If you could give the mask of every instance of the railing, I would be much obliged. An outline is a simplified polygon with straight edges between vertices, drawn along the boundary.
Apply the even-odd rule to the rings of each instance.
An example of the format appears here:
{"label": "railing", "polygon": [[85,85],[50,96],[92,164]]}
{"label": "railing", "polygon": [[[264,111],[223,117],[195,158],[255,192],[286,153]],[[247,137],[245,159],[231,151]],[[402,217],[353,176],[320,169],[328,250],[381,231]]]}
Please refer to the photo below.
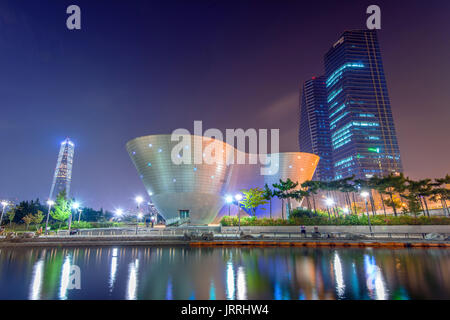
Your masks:
{"label": "railing", "polygon": [[134,238],[142,240],[146,239],[151,240],[172,240],[176,239],[180,240],[184,239],[185,233],[201,235],[213,231],[214,240],[236,240],[240,239],[253,240],[300,240],[304,239],[355,240],[386,240],[390,239],[407,240],[438,240],[449,239],[450,233],[438,233],[444,238],[436,239],[426,239],[426,233],[388,232],[374,232],[370,233],[329,232],[318,233],[310,232],[302,233],[298,231],[292,232],[283,231],[261,232],[250,233],[246,232],[241,237],[241,233],[236,229],[231,231],[225,232],[219,228],[197,227],[190,227],[186,228],[166,228],[162,229],[148,228],[139,228],[137,236],[135,228],[115,228],[93,229],[81,229],[75,234],[69,235],[67,230],[59,230],[56,235],[40,236],[48,239],[64,237],[75,239],[80,238],[124,238]]}
{"label": "railing", "polygon": [[[354,233],[344,232],[328,232],[320,233],[308,232],[304,233],[298,232],[288,232],[281,231],[277,232],[266,232],[248,233],[255,238],[272,239],[284,239],[282,240],[291,239],[307,239],[305,238],[314,239],[340,239],[344,240],[355,239],[411,239],[425,239],[428,233],[413,233],[391,232]],[[240,233],[237,231],[214,235],[218,238],[240,238]],[[444,236],[444,238],[449,238],[450,233],[438,233]]]}

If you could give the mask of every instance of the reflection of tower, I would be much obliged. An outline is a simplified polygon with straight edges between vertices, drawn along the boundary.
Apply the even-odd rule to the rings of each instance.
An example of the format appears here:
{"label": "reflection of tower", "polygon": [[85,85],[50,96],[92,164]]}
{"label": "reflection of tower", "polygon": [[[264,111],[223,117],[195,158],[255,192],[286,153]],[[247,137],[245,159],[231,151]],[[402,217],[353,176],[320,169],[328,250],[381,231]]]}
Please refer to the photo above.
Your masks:
{"label": "reflection of tower", "polygon": [[61,144],[54,176],[49,199],[51,199],[55,196],[56,197],[61,191],[65,190],[68,198],[69,196],[72,170],[74,151],[74,145],[72,141],[67,137]]}

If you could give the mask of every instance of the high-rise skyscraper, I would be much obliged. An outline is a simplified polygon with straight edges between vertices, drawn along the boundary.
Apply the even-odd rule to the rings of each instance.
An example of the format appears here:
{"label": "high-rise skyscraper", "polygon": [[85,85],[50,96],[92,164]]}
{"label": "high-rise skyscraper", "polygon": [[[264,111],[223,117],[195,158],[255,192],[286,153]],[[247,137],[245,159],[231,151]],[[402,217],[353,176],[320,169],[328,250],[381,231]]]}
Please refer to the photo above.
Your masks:
{"label": "high-rise skyscraper", "polygon": [[304,82],[302,89],[302,95],[300,109],[299,147],[301,152],[306,152],[315,154],[320,157],[319,163],[314,175],[314,180],[328,181],[334,178],[332,165],[332,157],[330,137],[329,119],[327,99],[327,92],[325,84],[326,79],[324,75],[319,77],[314,77]]}
{"label": "high-rise skyscraper", "polygon": [[74,151],[74,143],[67,137],[61,144],[54,176],[49,199],[54,199],[61,191],[66,190],[67,197],[69,197],[71,180],[72,170]]}
{"label": "high-rise skyscraper", "polygon": [[353,31],[346,31],[325,55],[326,85],[334,173],[336,179],[354,175],[359,178],[368,178],[374,175],[383,175],[402,172],[402,165],[394,125],[377,34],[375,30],[357,30]]}

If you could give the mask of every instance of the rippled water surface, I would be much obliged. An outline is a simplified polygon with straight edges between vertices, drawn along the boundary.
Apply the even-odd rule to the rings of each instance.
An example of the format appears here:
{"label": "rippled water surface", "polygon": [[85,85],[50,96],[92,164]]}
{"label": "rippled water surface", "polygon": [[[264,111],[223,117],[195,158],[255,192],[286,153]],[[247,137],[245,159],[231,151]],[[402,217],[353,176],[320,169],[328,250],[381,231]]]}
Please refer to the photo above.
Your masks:
{"label": "rippled water surface", "polygon": [[98,248],[32,248],[0,249],[0,299],[450,299],[450,249],[400,249],[294,248],[199,248],[177,247],[170,248],[120,247]]}

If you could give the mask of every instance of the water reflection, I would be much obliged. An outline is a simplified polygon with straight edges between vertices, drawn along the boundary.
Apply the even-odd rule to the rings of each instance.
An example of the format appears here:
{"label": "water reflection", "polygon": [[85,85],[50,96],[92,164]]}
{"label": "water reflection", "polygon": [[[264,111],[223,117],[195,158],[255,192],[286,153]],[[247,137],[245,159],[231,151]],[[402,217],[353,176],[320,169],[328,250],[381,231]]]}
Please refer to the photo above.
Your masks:
{"label": "water reflection", "polygon": [[32,300],[39,300],[40,298],[41,291],[43,278],[43,272],[44,260],[45,259],[41,258],[35,264],[33,268],[32,281],[31,280],[29,299]]}
{"label": "water reflection", "polygon": [[[118,247],[114,248],[26,249],[0,249],[0,299],[169,299],[239,299],[299,299],[303,300],[326,299],[450,299],[450,251],[443,249],[350,249],[306,248],[143,248]],[[73,266],[80,266],[82,290],[71,289],[70,282],[71,271]]]}
{"label": "water reflection", "polygon": [[112,252],[111,265],[110,277],[109,282],[109,286],[110,292],[112,292],[116,278],[117,269],[118,253],[117,255],[118,250],[117,248],[113,248]]}
{"label": "water reflection", "polygon": [[129,300],[136,300],[137,298],[138,275],[139,260],[135,258],[135,261],[129,264],[129,274],[128,279],[127,292],[126,299]]}
{"label": "water reflection", "polygon": [[67,291],[70,279],[70,274],[71,266],[70,255],[66,255],[63,266],[62,265],[61,277],[60,286],[59,297],[62,301],[63,300],[67,299]]}
{"label": "water reflection", "polygon": [[334,259],[334,269],[336,281],[336,287],[337,293],[339,298],[343,298],[344,294],[345,286],[343,278],[342,267],[341,262],[339,256],[337,252],[335,252]]}

